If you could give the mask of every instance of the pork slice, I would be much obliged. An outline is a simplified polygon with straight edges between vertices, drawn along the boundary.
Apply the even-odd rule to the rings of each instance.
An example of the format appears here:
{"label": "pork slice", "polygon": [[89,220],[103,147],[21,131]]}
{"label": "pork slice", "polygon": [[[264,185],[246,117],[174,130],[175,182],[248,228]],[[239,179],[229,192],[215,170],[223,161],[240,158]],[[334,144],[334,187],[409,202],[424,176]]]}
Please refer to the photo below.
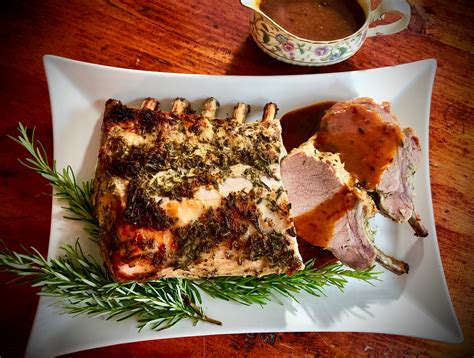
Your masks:
{"label": "pork slice", "polygon": [[376,202],[378,207],[383,214],[398,223],[409,222],[415,232],[415,236],[425,237],[429,234],[421,223],[419,217],[416,213],[414,203],[414,188],[412,184],[412,179],[418,166],[421,161],[421,148],[419,144],[419,140],[411,128],[404,128],[403,132],[405,136],[402,147],[398,151],[392,163],[383,173],[378,184],[373,192],[373,196]]}
{"label": "pork slice", "polygon": [[369,227],[368,220],[375,214],[376,210],[373,202],[367,194],[352,185],[353,180],[350,174],[346,171],[337,154],[323,153],[314,148],[312,138],[284,158],[281,163],[281,171],[283,183],[287,191],[295,224],[297,235],[309,243],[330,250],[336,258],[346,265],[357,270],[363,270],[372,267],[376,260],[389,270],[398,274],[409,272],[407,264],[385,254],[374,245],[373,231]]}
{"label": "pork slice", "polygon": [[[339,142],[327,144],[322,149],[321,140],[316,142],[316,147],[321,150],[339,153],[348,171],[360,181],[359,185],[371,195],[383,215],[398,223],[409,222],[417,236],[423,237],[429,234],[422,224],[414,206],[414,189],[412,183],[413,176],[421,160],[421,149],[418,138],[410,127],[401,129],[397,118],[391,110],[389,102],[385,102],[379,105],[370,98],[358,98],[353,100],[338,103],[328,110],[321,121],[323,130],[337,132],[341,123],[341,119],[345,119],[345,133],[337,138]],[[367,156],[391,159],[381,167],[371,168],[381,175],[375,180],[368,181],[360,177],[357,166],[364,162],[369,164]],[[391,157],[389,152],[384,152],[388,147],[377,143],[388,143],[395,139],[378,132],[376,136],[368,134],[374,126],[398,131],[400,136],[396,143],[396,149]],[[365,147],[369,149],[368,153],[357,151],[346,144],[350,142],[358,148],[365,143]],[[356,123],[364,123],[365,128],[347,125],[351,122]],[[352,143],[355,138],[360,142]]]}

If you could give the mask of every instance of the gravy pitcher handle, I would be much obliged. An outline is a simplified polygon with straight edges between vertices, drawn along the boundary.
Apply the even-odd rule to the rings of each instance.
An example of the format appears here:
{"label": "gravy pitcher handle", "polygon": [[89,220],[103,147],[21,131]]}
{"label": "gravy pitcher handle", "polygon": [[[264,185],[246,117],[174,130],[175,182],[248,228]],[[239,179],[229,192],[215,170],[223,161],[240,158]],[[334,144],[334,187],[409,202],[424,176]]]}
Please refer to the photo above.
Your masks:
{"label": "gravy pitcher handle", "polygon": [[372,23],[376,20],[381,18],[385,14],[389,12],[396,11],[400,13],[402,17],[398,20],[389,24],[380,25],[370,28],[369,29],[367,35],[368,37],[380,35],[384,35],[393,34],[401,31],[405,29],[408,25],[410,20],[411,12],[410,5],[404,0],[382,0],[378,7],[370,13],[370,23]]}

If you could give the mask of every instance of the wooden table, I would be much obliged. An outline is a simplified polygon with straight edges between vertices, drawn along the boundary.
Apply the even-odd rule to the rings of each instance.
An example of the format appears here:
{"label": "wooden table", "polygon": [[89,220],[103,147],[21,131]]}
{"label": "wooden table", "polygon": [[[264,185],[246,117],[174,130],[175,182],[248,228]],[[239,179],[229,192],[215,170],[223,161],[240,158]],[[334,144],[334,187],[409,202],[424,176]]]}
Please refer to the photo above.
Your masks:
{"label": "wooden table", "polygon": [[[464,344],[445,344],[427,340],[379,334],[341,333],[254,334],[214,336],[152,341],[109,347],[73,354],[77,357],[113,355],[117,357],[142,356],[299,356],[474,356],[474,277],[471,266],[474,259],[474,187],[473,183],[474,169],[474,80],[474,7],[471,1],[411,0],[412,19],[408,29],[396,35],[368,39],[360,52],[344,63],[322,68],[296,67],[275,61],[259,50],[249,35],[248,11],[235,0],[173,1],[169,0],[152,2],[125,0],[91,1],[44,1],[2,2],[0,6],[0,36],[2,52],[0,56],[0,96],[3,110],[0,125],[0,225],[0,237],[11,249],[33,245],[46,256],[49,235],[51,199],[42,193],[51,191],[44,180],[18,164],[15,158],[24,157],[23,151],[6,138],[5,134],[15,134],[18,120],[36,129],[51,158],[52,154],[51,114],[46,81],[42,64],[43,54],[52,54],[99,64],[137,69],[187,73],[261,75],[314,73],[355,70],[399,64],[427,58],[437,58],[438,66],[432,99],[430,134],[430,165],[433,200],[439,245],[450,293],[465,336]],[[2,331],[0,338],[0,357],[22,356],[26,345],[38,300],[35,289],[23,286],[1,284],[0,316]],[[1,274],[2,283],[10,278],[8,274]]]}

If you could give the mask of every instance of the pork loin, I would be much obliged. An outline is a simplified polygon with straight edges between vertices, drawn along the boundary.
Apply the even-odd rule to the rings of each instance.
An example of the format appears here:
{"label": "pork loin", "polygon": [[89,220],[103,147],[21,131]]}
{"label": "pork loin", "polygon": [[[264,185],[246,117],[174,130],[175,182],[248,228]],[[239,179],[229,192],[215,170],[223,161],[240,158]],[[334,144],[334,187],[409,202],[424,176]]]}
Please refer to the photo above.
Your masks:
{"label": "pork loin", "polygon": [[275,119],[276,105],[268,104],[265,108],[262,121],[246,123],[244,119],[250,107],[244,104],[238,104],[231,119],[215,119],[218,103],[213,97],[205,102],[201,114],[191,114],[189,102],[184,99],[176,99],[170,112],[160,111],[158,101],[146,98],[141,109],[130,108],[115,100],[109,100],[106,104],[102,128],[101,144],[93,189],[93,203],[99,222],[99,236],[102,254],[106,266],[117,281],[146,281],[166,277],[202,277],[232,275],[265,275],[273,273],[292,273],[304,267],[297,246],[295,231],[290,215],[286,191],[282,187],[279,163],[282,155],[281,126]]}

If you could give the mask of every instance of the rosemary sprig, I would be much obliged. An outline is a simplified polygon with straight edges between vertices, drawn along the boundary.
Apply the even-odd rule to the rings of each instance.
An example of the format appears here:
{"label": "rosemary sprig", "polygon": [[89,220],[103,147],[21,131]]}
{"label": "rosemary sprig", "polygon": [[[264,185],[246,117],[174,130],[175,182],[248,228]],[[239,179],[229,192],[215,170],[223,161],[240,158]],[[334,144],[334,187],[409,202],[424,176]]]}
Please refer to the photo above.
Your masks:
{"label": "rosemary sprig", "polygon": [[35,249],[27,250],[23,253],[14,252],[7,249],[0,253],[0,270],[15,273],[21,278],[17,281],[24,283],[28,282],[34,287],[41,288],[40,295],[58,298],[58,303],[62,303],[65,312],[75,315],[87,314],[91,316],[104,316],[108,319],[114,319],[121,321],[133,316],[137,317],[139,331],[147,326],[154,330],[160,330],[168,328],[185,319],[191,319],[195,323],[202,321],[221,325],[221,323],[206,316],[201,309],[194,302],[201,300],[199,293],[190,282],[180,279],[164,279],[144,284],[138,283],[118,283],[113,281],[106,270],[89,255],[84,254],[78,241],[75,246],[67,245],[61,248],[66,254],[48,261]]}
{"label": "rosemary sprig", "polygon": [[56,160],[50,166],[46,151],[41,142],[36,141],[36,147],[34,137],[35,131],[33,128],[30,139],[26,127],[19,123],[18,130],[20,134],[17,138],[8,136],[28,151],[31,157],[18,161],[23,165],[38,173],[48,181],[55,190],[54,194],[69,205],[63,208],[73,216],[66,216],[66,219],[79,220],[85,223],[85,229],[93,239],[97,240],[98,236],[98,223],[93,211],[91,198],[92,182],[88,181],[78,185],[72,168],[68,166],[60,172],[56,169]]}
{"label": "rosemary sprig", "polygon": [[331,264],[321,268],[314,268],[314,261],[310,260],[305,264],[305,268],[301,271],[297,272],[291,276],[284,274],[276,274],[259,277],[247,276],[249,277],[220,277],[212,278],[195,282],[197,286],[212,297],[236,302],[247,305],[256,304],[264,305],[273,300],[281,303],[278,296],[292,300],[298,301],[295,294],[303,291],[317,297],[325,295],[324,288],[328,286],[334,286],[342,291],[350,278],[366,282],[372,285],[372,281],[379,280],[378,277],[379,272],[375,272],[373,268],[363,271],[358,271],[347,269],[341,264]]}
{"label": "rosemary sprig", "polygon": [[[212,297],[249,305],[255,303],[263,305],[273,300],[280,302],[279,297],[297,301],[295,294],[304,292],[317,297],[324,294],[324,287],[334,286],[342,291],[350,277],[372,284],[379,273],[372,270],[358,271],[346,269],[340,264],[329,265],[323,268],[315,268],[312,261],[308,262],[305,269],[290,276],[283,274],[260,277],[219,277],[192,281],[184,279],[164,279],[143,283],[115,283],[103,266],[95,261],[91,256],[85,256],[78,242],[75,247],[63,246],[65,255],[47,261],[35,248],[19,253],[6,249],[0,253],[0,270],[15,273],[20,277],[19,282],[27,282],[42,289],[39,294],[58,298],[66,312],[77,315],[85,314],[122,320],[134,316],[138,318],[138,328],[142,329],[148,326],[152,329],[159,330],[171,327],[183,319],[191,319],[194,323],[201,321],[217,324],[221,323],[206,316],[198,305],[201,301],[199,289],[205,292]],[[72,168],[69,166],[61,172],[57,172],[55,160],[50,167],[45,149],[38,140],[35,147],[34,130],[29,138],[26,127],[19,123],[20,135],[16,138],[10,137],[26,149],[32,157],[19,162],[46,178],[55,191],[54,195],[68,204],[64,209],[73,215],[66,218],[84,222],[86,231],[94,238],[98,238],[98,223],[95,217],[91,200],[91,182],[77,184]]]}

